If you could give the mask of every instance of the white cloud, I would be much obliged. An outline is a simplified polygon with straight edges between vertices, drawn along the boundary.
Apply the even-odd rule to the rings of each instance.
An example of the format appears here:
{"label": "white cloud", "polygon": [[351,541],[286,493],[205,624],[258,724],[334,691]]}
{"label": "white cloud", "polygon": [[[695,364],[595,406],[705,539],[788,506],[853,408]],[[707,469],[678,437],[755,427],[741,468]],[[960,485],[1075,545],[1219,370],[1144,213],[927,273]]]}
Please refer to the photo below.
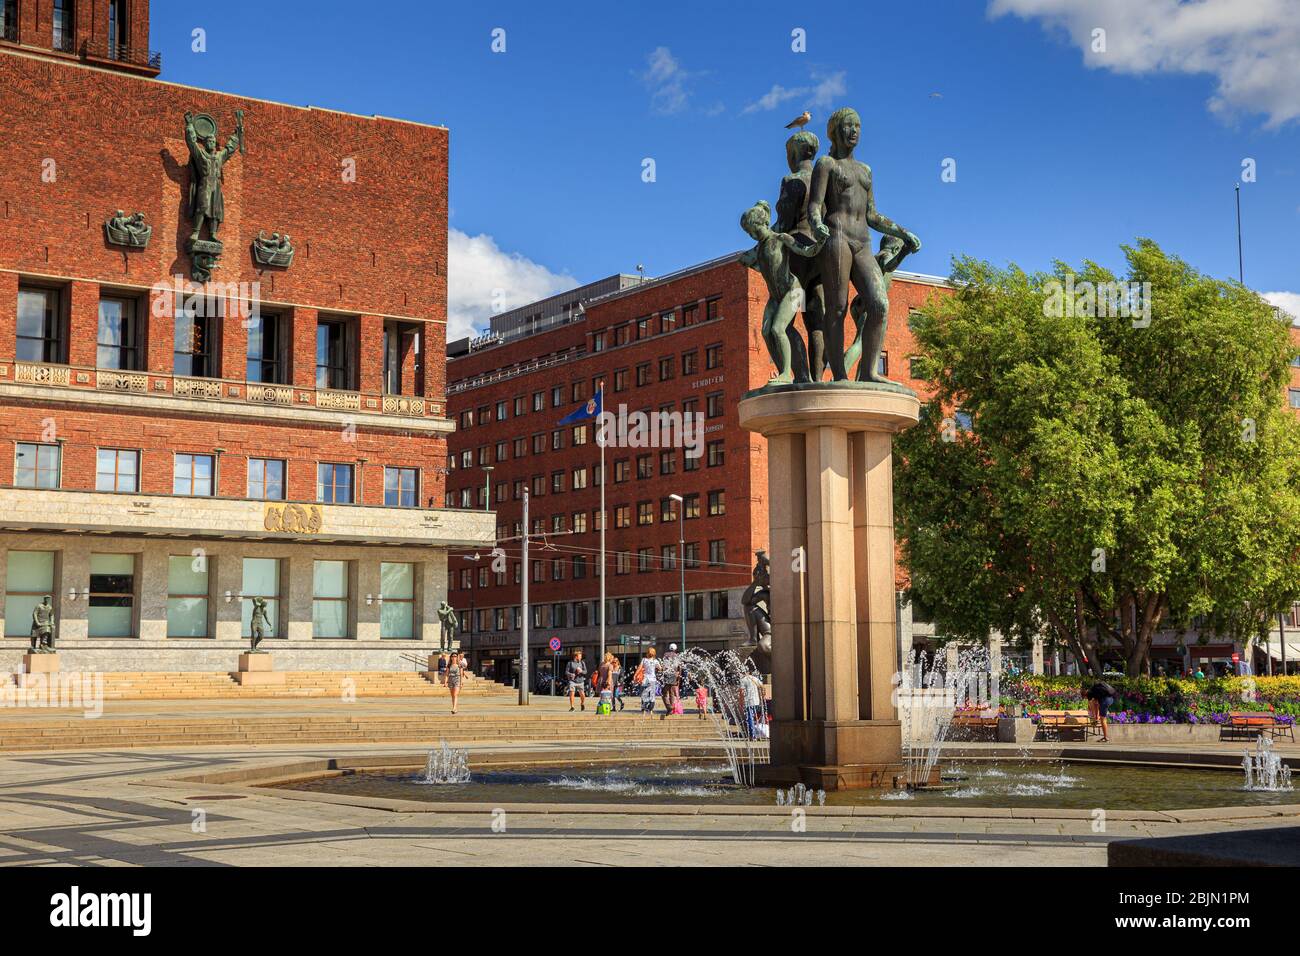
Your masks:
{"label": "white cloud", "polygon": [[686,108],[691,94],[686,85],[695,74],[684,69],[669,48],[660,46],[647,55],[648,68],[641,76],[642,83],[651,91],[651,109],[658,113],[670,114],[679,112]]}
{"label": "white cloud", "polygon": [[1300,324],[1300,293],[1283,291],[1261,293],[1262,297],[1273,305],[1278,307],[1293,317],[1293,324]]}
{"label": "white cloud", "polygon": [[[1219,84],[1207,104],[1211,111],[1223,117],[1242,112],[1266,115],[1266,126],[1274,129],[1300,117],[1300,0],[1200,0],[1194,3],[1177,0],[990,0],[989,16],[1015,15],[1028,20],[1037,19],[1050,28],[1063,29],[1082,52],[1087,66],[1123,73],[1211,74]],[[1105,29],[1105,51],[1094,50],[1093,30]]]}
{"label": "white cloud", "polygon": [[844,96],[847,92],[846,71],[839,71],[832,74],[813,74],[812,78],[814,82],[808,85],[789,88],[776,84],[765,94],[742,110],[742,115],[760,111],[769,111],[792,100],[798,101],[798,106],[829,111],[835,100]]}
{"label": "white cloud", "polygon": [[448,341],[478,334],[486,330],[495,302],[499,302],[498,311],[506,311],[577,286],[578,281],[566,273],[555,273],[518,253],[502,251],[491,236],[484,234],[472,236],[452,227],[448,236]]}

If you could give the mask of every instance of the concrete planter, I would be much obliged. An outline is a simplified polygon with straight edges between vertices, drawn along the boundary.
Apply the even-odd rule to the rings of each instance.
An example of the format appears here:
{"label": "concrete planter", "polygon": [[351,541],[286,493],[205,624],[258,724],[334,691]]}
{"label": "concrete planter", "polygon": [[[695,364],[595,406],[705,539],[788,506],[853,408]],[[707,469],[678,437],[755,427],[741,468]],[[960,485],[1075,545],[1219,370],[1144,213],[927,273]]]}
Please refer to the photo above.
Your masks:
{"label": "concrete planter", "polygon": [[1031,743],[1035,738],[1036,726],[1030,718],[1011,717],[999,717],[997,731],[997,742],[1014,743]]}

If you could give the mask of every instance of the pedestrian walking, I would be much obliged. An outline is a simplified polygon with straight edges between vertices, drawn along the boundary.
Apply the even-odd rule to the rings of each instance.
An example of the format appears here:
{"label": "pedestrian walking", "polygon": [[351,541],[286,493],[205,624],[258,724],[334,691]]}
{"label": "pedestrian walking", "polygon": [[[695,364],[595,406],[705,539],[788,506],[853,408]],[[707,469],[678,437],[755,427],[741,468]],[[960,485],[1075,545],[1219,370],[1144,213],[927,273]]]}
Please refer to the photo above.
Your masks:
{"label": "pedestrian walking", "polygon": [[763,686],[757,675],[751,672],[744,675],[742,682],[746,734],[749,739],[756,739],[760,734],[759,725],[765,717],[764,695]]}
{"label": "pedestrian walking", "polygon": [[653,717],[654,703],[658,693],[657,675],[660,664],[654,647],[650,647],[640,662],[635,677],[636,682],[641,686],[641,712],[648,717]]}
{"label": "pedestrian walking", "polygon": [[448,655],[445,653],[440,654],[437,667],[438,671],[439,683],[443,686],[447,686]]}
{"label": "pedestrian walking", "polygon": [[458,708],[458,701],[461,688],[463,670],[462,669],[463,657],[454,655],[447,661],[446,674],[446,683],[450,692],[452,704],[451,713],[456,715]]}
{"label": "pedestrian walking", "polygon": [[583,652],[581,648],[576,648],[566,667],[567,692],[570,705],[570,712],[574,711],[574,698],[575,694],[579,697],[581,708],[585,712],[586,684],[587,668],[583,658]]}
{"label": "pedestrian walking", "polygon": [[622,666],[617,656],[613,656],[611,671],[612,697],[612,701],[611,710],[615,705],[619,711],[625,709],[622,691]]}
{"label": "pedestrian walking", "polygon": [[660,719],[665,719],[670,715],[678,712],[680,697],[680,684],[681,678],[679,657],[676,643],[670,645],[660,665],[660,680],[662,687],[662,695],[665,711]]}

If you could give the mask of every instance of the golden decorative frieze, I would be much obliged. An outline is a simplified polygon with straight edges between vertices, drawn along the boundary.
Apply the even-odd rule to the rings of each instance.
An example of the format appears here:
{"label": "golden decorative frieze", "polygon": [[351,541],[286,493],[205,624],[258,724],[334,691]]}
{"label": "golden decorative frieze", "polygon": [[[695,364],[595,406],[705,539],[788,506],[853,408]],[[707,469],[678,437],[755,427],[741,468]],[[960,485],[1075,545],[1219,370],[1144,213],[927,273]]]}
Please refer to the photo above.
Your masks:
{"label": "golden decorative frieze", "polygon": [[316,390],[316,407],[338,410],[361,410],[361,397],[359,393],[355,392],[324,390]]}
{"label": "golden decorative frieze", "polygon": [[142,373],[112,372],[99,370],[96,374],[96,385],[100,390],[136,393],[148,393],[148,375]]}
{"label": "golden decorative frieze", "polygon": [[301,534],[315,534],[321,530],[323,517],[319,506],[313,505],[287,504],[283,505],[267,504],[264,513],[264,526],[267,531]]}
{"label": "golden decorative frieze", "polygon": [[61,386],[69,386],[71,382],[70,368],[63,366],[23,363],[15,363],[14,370],[14,380],[20,383]]}
{"label": "golden decorative frieze", "polygon": [[222,382],[215,380],[195,379],[176,377],[173,381],[173,395],[205,399],[222,399]]}

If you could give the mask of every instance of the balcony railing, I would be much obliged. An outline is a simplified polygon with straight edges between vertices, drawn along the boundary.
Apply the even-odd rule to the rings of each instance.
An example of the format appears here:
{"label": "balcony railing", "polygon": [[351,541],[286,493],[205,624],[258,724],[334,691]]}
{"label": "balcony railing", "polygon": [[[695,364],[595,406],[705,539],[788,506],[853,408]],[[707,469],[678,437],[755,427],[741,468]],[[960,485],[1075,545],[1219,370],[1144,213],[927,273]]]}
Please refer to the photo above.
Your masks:
{"label": "balcony railing", "polygon": [[161,53],[103,40],[85,40],[82,46],[82,55],[87,58],[114,61],[161,71]]}
{"label": "balcony railing", "polygon": [[58,52],[71,53],[75,52],[75,37],[70,34],[60,34],[56,33],[53,38],[52,45],[53,50]]}

